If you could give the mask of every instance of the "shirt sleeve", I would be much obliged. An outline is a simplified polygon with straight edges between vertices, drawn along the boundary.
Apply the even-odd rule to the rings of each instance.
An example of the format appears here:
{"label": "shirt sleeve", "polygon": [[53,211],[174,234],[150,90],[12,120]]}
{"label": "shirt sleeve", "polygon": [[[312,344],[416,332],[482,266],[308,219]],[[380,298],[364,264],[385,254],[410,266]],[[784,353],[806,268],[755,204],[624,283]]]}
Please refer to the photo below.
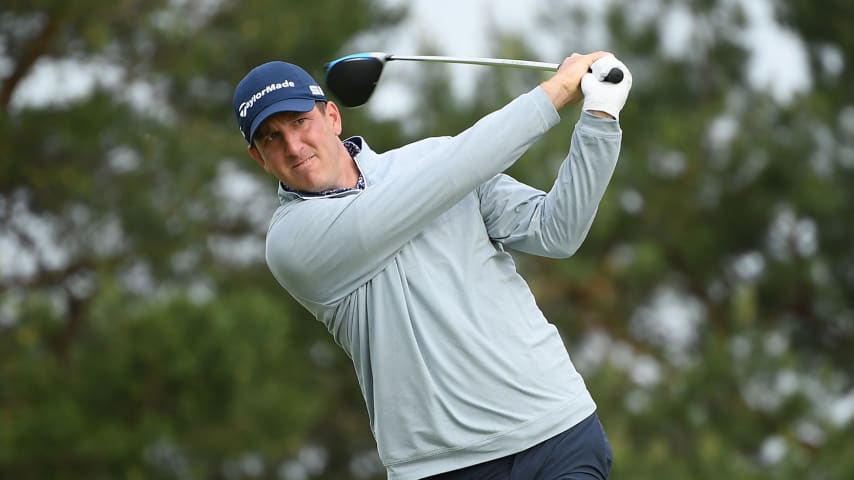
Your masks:
{"label": "shirt sleeve", "polygon": [[544,91],[538,87],[514,100],[505,107],[482,118],[468,129],[453,137],[429,139],[385,154],[376,160],[382,163],[379,181],[368,179],[367,188],[357,194],[340,197],[304,200],[282,208],[271,224],[267,239],[267,263],[276,279],[304,306],[314,312],[333,305],[377,274],[407,242],[424,230],[428,224],[476,189],[479,185],[510,166],[543,134],[559,122],[559,117]]}
{"label": "shirt sleeve", "polygon": [[556,258],[569,256],[575,253],[586,237],[616,165],[621,145],[621,131],[617,121],[600,118],[585,112],[577,123],[573,132],[570,149],[558,172],[557,178],[551,190],[547,193],[521,183],[506,175],[498,175],[479,187],[478,191],[483,219],[490,237],[510,248],[527,253]]}

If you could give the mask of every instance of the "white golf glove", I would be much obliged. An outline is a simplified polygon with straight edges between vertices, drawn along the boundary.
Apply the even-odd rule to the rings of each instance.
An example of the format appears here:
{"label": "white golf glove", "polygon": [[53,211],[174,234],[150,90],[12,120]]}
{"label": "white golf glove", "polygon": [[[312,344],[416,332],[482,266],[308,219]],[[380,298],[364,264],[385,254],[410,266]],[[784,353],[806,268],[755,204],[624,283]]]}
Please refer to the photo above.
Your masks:
{"label": "white golf glove", "polygon": [[[594,62],[591,66],[592,73],[585,74],[582,78],[581,87],[584,97],[582,109],[586,111],[594,110],[606,112],[617,119],[627,99],[632,83],[632,75],[626,66],[612,55],[607,55]],[[603,81],[611,69],[616,67],[623,71],[623,80],[616,84]]]}

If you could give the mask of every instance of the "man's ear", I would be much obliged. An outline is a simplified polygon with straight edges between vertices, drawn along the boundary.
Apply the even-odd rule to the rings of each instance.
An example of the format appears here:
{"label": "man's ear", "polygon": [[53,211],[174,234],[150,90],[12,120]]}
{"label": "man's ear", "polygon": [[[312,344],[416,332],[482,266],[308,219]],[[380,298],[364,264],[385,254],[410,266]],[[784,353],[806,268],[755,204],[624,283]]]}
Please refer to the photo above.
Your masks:
{"label": "man's ear", "polygon": [[342,126],[342,119],[339,108],[335,103],[331,101],[327,101],[326,108],[326,114],[332,122],[333,128],[336,135],[340,135],[343,129]]}
{"label": "man's ear", "polygon": [[255,144],[250,144],[247,148],[250,155],[266,172],[267,168],[266,163],[258,150],[254,145]]}

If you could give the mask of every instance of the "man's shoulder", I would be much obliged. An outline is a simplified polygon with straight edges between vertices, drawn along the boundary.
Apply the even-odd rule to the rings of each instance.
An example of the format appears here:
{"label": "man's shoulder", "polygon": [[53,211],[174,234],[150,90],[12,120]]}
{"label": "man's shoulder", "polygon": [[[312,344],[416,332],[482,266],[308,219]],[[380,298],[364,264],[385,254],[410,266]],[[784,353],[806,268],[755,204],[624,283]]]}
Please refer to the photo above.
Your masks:
{"label": "man's shoulder", "polygon": [[388,157],[405,159],[406,157],[418,156],[429,153],[435,152],[436,149],[448,141],[452,137],[444,136],[438,136],[434,137],[428,137],[416,140],[401,146],[389,150],[383,153]]}

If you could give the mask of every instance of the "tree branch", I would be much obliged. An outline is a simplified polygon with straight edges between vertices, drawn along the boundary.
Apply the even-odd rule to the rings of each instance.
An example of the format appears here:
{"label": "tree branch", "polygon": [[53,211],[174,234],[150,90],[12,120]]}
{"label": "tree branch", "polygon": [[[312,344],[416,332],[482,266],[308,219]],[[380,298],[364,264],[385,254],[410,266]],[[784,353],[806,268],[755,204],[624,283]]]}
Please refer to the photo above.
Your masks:
{"label": "tree branch", "polygon": [[9,77],[5,79],[0,90],[0,107],[3,111],[7,111],[12,95],[20,82],[29,72],[37,60],[46,53],[51,42],[59,30],[59,22],[54,16],[50,16],[39,33],[35,36],[17,60],[14,70]]}

